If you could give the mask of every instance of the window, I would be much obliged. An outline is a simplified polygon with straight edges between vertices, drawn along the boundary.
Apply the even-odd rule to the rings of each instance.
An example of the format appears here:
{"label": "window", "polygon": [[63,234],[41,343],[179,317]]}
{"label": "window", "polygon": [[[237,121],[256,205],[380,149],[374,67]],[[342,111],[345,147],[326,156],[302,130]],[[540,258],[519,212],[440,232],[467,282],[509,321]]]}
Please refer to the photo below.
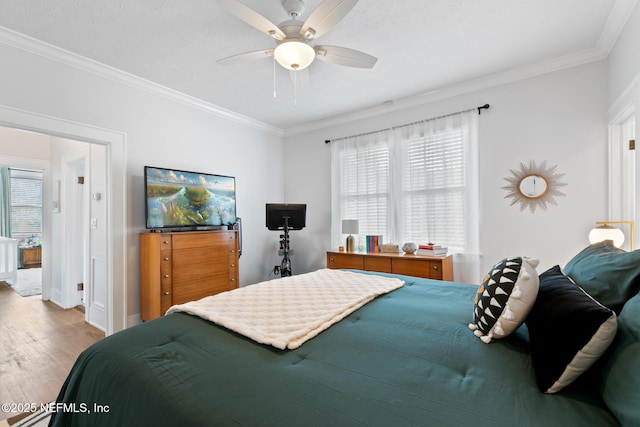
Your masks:
{"label": "window", "polygon": [[[349,219],[359,219],[359,234],[363,236],[369,234],[381,234],[385,237],[389,235],[387,220],[390,207],[389,184],[390,159],[388,142],[384,138],[370,144],[346,143],[338,155],[341,166],[340,188],[339,193],[341,209],[340,218]],[[361,239],[358,245],[363,245],[365,240]]]}
{"label": "window", "polygon": [[42,232],[42,218],[43,214],[42,205],[43,195],[42,172],[19,169],[11,169],[10,179],[11,209],[11,238],[22,239],[31,237],[33,235],[40,236]]}
{"label": "window", "polygon": [[445,245],[453,250],[465,251],[465,214],[464,210],[466,193],[465,182],[465,164],[464,133],[461,128],[434,133],[430,135],[411,139],[403,143],[407,146],[403,149],[406,157],[401,167],[402,175],[402,189],[401,212],[403,212],[400,231],[403,240],[421,243],[432,242]]}
{"label": "window", "polygon": [[383,235],[383,240],[401,245],[405,242],[425,243],[431,242],[448,247],[451,254],[456,252],[478,255],[478,219],[477,112],[466,112],[370,134],[346,138],[332,142],[332,246],[345,245],[340,230],[341,219],[359,219],[360,241],[367,234]]}

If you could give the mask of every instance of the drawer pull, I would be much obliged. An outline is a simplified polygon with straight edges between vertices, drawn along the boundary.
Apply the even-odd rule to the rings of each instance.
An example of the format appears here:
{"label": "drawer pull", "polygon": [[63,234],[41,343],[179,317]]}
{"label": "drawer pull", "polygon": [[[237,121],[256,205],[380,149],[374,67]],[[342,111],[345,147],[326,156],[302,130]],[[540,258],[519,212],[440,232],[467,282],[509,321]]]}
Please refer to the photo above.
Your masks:
{"label": "drawer pull", "polygon": [[235,266],[235,264],[231,264],[231,267],[234,268]]}
{"label": "drawer pull", "polygon": [[171,276],[167,274],[164,275],[165,278],[169,278]]}
{"label": "drawer pull", "polygon": [[169,258],[167,257],[164,258],[165,261],[169,261]]}
{"label": "drawer pull", "polygon": [[169,291],[165,291],[164,294],[165,295],[170,295],[170,292]]}
{"label": "drawer pull", "polygon": [[169,242],[170,241],[166,240],[162,242],[165,244],[169,244]]}
{"label": "drawer pull", "polygon": [[438,270],[438,266],[433,266],[433,269],[437,271]]}
{"label": "drawer pull", "polygon": [[235,282],[235,278],[233,278],[229,279],[233,282]]}

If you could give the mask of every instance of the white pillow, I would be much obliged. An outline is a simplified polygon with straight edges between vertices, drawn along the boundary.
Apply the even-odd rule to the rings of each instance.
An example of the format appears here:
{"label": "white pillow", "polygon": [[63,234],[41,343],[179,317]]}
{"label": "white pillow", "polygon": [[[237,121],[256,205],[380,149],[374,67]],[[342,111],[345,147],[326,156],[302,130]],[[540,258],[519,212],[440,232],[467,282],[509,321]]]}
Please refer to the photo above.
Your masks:
{"label": "white pillow", "polygon": [[475,297],[473,323],[469,324],[469,328],[485,343],[490,343],[492,339],[496,339],[505,337],[512,333],[523,323],[534,304],[537,296],[539,285],[538,275],[535,269],[539,264],[538,260],[525,257],[509,257],[501,260],[492,267],[485,277]]}

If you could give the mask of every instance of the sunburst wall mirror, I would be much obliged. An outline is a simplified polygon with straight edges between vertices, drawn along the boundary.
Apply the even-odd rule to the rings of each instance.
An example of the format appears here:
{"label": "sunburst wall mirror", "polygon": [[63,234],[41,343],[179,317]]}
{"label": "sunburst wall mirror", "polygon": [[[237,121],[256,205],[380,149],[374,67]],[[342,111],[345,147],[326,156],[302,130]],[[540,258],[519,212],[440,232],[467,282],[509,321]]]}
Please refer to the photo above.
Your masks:
{"label": "sunburst wall mirror", "polygon": [[535,213],[536,209],[548,210],[548,204],[557,205],[557,199],[555,198],[566,195],[558,189],[568,184],[559,181],[565,174],[556,172],[557,166],[547,166],[547,162],[543,161],[540,165],[536,165],[536,161],[532,160],[527,164],[520,162],[520,170],[510,169],[511,176],[504,178],[509,184],[501,188],[509,192],[504,198],[511,198],[511,206],[517,203],[520,203],[520,212],[530,208],[531,213]]}

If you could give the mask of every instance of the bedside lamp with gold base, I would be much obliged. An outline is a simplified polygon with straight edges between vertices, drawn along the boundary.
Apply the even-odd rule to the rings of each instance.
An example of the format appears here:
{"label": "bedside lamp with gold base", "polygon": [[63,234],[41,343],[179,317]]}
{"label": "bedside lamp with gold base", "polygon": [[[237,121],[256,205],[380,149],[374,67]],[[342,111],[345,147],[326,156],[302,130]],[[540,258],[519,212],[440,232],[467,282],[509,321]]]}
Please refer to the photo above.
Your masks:
{"label": "bedside lamp with gold base", "polygon": [[625,234],[618,228],[612,225],[618,225],[625,224],[629,226],[630,230],[630,248],[632,252],[635,248],[635,226],[634,221],[600,221],[596,222],[597,227],[589,232],[589,240],[592,244],[607,240],[611,240],[616,247],[621,247],[625,240]]}
{"label": "bedside lamp with gold base", "polygon": [[359,220],[347,219],[342,219],[342,234],[349,234],[346,240],[346,252],[355,252],[356,248],[355,239],[352,234],[358,234],[359,230]]}

